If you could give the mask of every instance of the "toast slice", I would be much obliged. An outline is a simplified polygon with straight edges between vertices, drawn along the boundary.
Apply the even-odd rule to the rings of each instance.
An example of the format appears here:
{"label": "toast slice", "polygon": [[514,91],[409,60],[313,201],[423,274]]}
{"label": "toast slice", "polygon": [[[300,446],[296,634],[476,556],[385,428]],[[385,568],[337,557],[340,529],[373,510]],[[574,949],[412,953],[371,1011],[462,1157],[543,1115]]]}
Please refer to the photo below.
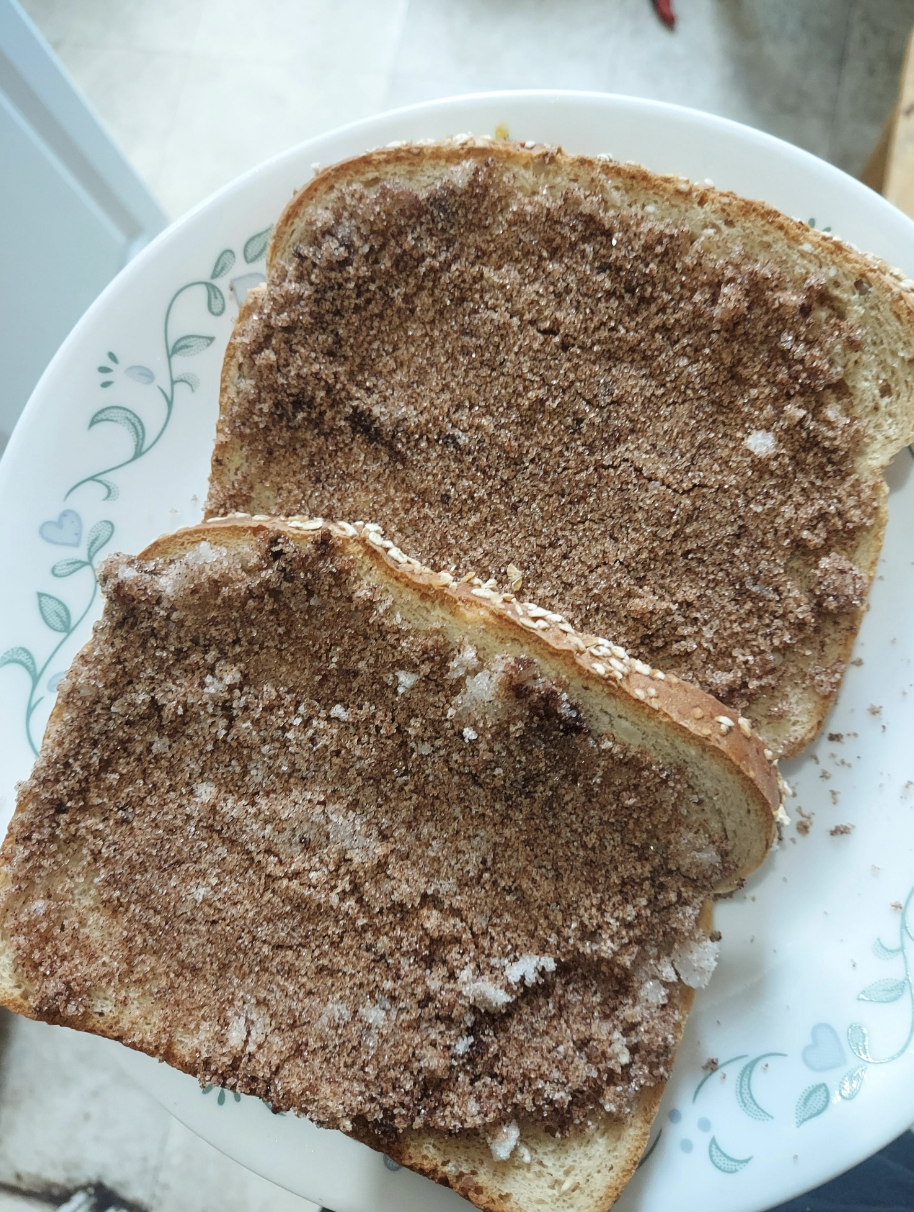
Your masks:
{"label": "toast slice", "polygon": [[624,650],[473,578],[433,572],[399,552],[374,526],[233,517],[164,536],[136,558],[114,556],[101,568],[105,613],[62,683],[34,772],[23,785],[0,859],[0,1002],[19,1013],[112,1037],[197,1076],[345,1131],[451,1186],[490,1212],[607,1209],[638,1163],[693,994],[714,968],[708,899],[737,885],[762,862],[772,840],[780,780],[759,739],[702,691],[628,657]]}
{"label": "toast slice", "polygon": [[549,147],[461,140],[379,150],[324,170],[290,202],[271,238],[266,287],[248,297],[226,355],[207,510],[376,518],[399,545],[435,567],[469,567],[504,586],[521,583],[532,600],[609,635],[642,659],[695,682],[752,721],[777,757],[795,754],[816,734],[838,689],[873,577],[886,518],[884,467],[914,436],[914,318],[910,286],[883,264],[760,203],[630,165],[569,155]]}

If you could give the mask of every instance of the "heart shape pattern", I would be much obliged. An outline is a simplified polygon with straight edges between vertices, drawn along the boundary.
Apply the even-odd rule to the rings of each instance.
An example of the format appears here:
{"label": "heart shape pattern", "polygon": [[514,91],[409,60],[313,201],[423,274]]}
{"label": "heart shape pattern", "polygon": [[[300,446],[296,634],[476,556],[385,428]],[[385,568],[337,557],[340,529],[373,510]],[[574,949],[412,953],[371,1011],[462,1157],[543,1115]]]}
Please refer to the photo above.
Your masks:
{"label": "heart shape pattern", "polygon": [[62,511],[56,520],[50,520],[43,522],[39,528],[40,537],[51,544],[76,547],[80,545],[82,534],[82,522],[79,514],[70,508]]}
{"label": "heart shape pattern", "polygon": [[804,1047],[801,1054],[803,1062],[813,1072],[821,1072],[844,1065],[846,1060],[845,1053],[837,1033],[832,1026],[826,1023],[817,1023],[811,1030],[812,1042]]}

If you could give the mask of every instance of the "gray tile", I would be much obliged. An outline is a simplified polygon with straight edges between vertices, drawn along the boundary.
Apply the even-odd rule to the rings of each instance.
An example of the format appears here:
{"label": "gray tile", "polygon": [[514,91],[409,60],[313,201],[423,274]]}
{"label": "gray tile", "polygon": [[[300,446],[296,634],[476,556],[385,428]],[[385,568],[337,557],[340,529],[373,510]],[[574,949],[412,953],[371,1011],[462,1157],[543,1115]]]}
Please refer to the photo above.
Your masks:
{"label": "gray tile", "polygon": [[65,0],[29,0],[30,9],[37,24],[44,29],[53,31],[45,36],[74,40],[106,50],[127,49],[164,53],[188,51],[195,36],[203,0]]}
{"label": "gray tile", "polygon": [[401,104],[447,94],[495,88],[548,87],[589,88],[654,98],[700,108],[761,127],[824,154],[835,104],[852,0],[830,0],[814,5],[778,0],[750,4],[742,0],[692,0],[679,6],[679,21],[673,34],[659,24],[645,0],[568,0],[560,6],[540,0],[412,0],[387,97],[390,104]]}
{"label": "gray tile", "polygon": [[228,1159],[176,1121],[173,1121],[163,1156],[159,1182],[153,1199],[152,1212],[319,1212],[316,1205],[278,1187]]}
{"label": "gray tile", "polygon": [[60,57],[79,88],[84,92],[117,144],[155,193],[155,184],[166,149],[173,135],[182,88],[190,70],[190,55],[128,49],[103,49],[66,38],[59,46]]}
{"label": "gray tile", "polygon": [[153,190],[172,214],[179,214],[234,177],[280,151],[332,127],[375,112],[381,107],[387,76],[368,62],[356,78],[341,74],[338,63],[314,61],[306,71],[298,61],[260,60],[224,55],[197,55],[190,58],[187,76],[179,98],[174,126],[160,167],[147,177]]}
{"label": "gray tile", "polygon": [[355,83],[362,71],[387,71],[390,66],[409,0],[336,0],[332,5],[323,0],[237,0],[202,0],[201,16],[193,47],[195,53],[213,56],[225,55],[256,61],[297,63],[304,73],[333,65],[340,77]]}
{"label": "gray tile", "polygon": [[127,1199],[149,1206],[171,1118],[125,1075],[111,1056],[111,1047],[86,1035],[34,1022],[0,1011],[5,1038],[0,1069],[0,1183],[33,1191],[54,1187],[71,1189],[100,1180]]}
{"label": "gray tile", "polygon": [[48,41],[54,44],[69,34],[75,6],[58,0],[22,0],[22,5],[27,14]]}
{"label": "gray tile", "polygon": [[914,25],[914,0],[854,0],[828,154],[831,160],[854,175],[859,174],[878,139],[884,120],[895,104],[906,42]]}

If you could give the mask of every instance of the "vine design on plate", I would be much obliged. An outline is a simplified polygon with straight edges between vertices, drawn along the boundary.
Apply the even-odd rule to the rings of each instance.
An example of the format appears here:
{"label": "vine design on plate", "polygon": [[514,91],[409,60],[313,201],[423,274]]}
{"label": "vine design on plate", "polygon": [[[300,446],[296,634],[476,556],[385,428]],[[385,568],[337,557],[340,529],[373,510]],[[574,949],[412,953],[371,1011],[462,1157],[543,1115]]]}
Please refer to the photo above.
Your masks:
{"label": "vine design on plate", "polygon": [[[853,1100],[861,1090],[869,1066],[889,1064],[905,1055],[914,1043],[914,972],[912,966],[914,935],[914,886],[903,904],[895,902],[900,914],[897,940],[890,946],[878,937],[871,948],[879,960],[896,965],[894,974],[876,979],[862,989],[856,1000],[876,1006],[905,1001],[907,1009],[905,1034],[894,1050],[882,1054],[872,1045],[870,1029],[861,1022],[852,1022],[845,1033],[846,1043],[857,1062],[848,1068],[848,1056],[839,1034],[829,1023],[817,1023],[810,1029],[809,1042],[800,1050],[800,1063],[815,1074],[844,1070],[832,1089],[830,1081],[820,1080],[806,1086],[799,1094],[792,1112],[795,1130],[825,1113],[829,1107]],[[751,1082],[759,1064],[766,1068],[769,1060],[789,1057],[785,1052],[765,1052],[752,1057],[746,1052],[715,1064],[697,1083],[690,1101],[694,1107],[712,1077],[724,1079],[736,1071],[736,1080],[731,1086],[740,1111],[760,1124],[777,1118],[757,1099]],[[710,1136],[706,1151],[711,1164],[723,1174],[738,1174],[752,1162],[754,1156],[738,1157],[727,1151],[714,1134]],[[665,1126],[656,1133],[638,1166],[643,1166],[655,1152]],[[679,1141],[680,1150],[690,1155],[696,1148],[691,1136],[681,1135]],[[702,1117],[693,1122],[700,1133],[712,1133],[711,1120]],[[675,1107],[668,1112],[668,1120],[675,1125],[683,1121],[683,1113]]]}
{"label": "vine design on plate", "polygon": [[[199,386],[199,377],[191,371],[182,369],[182,360],[202,353],[216,341],[214,335],[192,332],[175,335],[172,330],[172,314],[177,301],[192,290],[199,293],[210,315],[217,318],[226,312],[226,296],[218,281],[226,276],[236,264],[236,253],[227,247],[219,253],[208,278],[194,279],[178,288],[167,305],[162,330],[167,381],[156,385],[164,406],[153,428],[149,428],[137,411],[122,404],[105,405],[95,412],[88,423],[89,430],[103,423],[118,424],[128,433],[131,451],[125,459],[82,478],[72,485],[65,495],[64,501],[84,485],[96,483],[103,491],[102,501],[115,500],[119,494],[119,486],[109,477],[114,473],[140,460],[158,444],[171,422],[179,387],[187,387],[192,394]],[[242,254],[246,264],[253,265],[264,258],[272,226],[252,235],[245,243]],[[114,385],[120,372],[120,359],[109,349],[106,363],[98,366],[101,390],[106,390]],[[156,376],[148,366],[133,364],[122,370],[126,377],[144,386],[152,386]],[[250,279],[263,275],[245,274],[246,289]]]}
{"label": "vine design on plate", "polygon": [[[127,433],[132,449],[128,457],[79,480],[64,493],[63,502],[84,485],[97,484],[103,491],[102,502],[117,500],[120,489],[110,475],[144,458],[162,438],[172,418],[180,385],[195,393],[199,385],[199,376],[182,368],[181,360],[202,353],[216,341],[216,336],[188,331],[177,336],[172,330],[173,311],[178,300],[192,291],[200,292],[210,315],[219,318],[226,312],[226,294],[218,282],[228,276],[238,260],[234,251],[227,247],[217,255],[209,277],[189,281],[175,291],[166,308],[162,330],[168,384],[156,383],[164,409],[151,429],[138,411],[123,404],[106,404],[94,412],[88,423],[89,431],[104,423],[120,425]],[[41,622],[58,638],[41,664],[32,649],[19,644],[0,653],[0,666],[20,667],[26,674],[29,688],[24,710],[25,733],[31,752],[37,756],[39,747],[34,728],[35,713],[48,694],[53,694],[64,670],[57,669],[48,676],[61,649],[82,626],[99,597],[95,560],[112,538],[116,527],[110,519],[97,520],[87,533],[85,555],[57,560],[49,571],[58,580],[78,575],[87,588],[80,607],[73,607],[61,597],[40,590],[35,596]],[[245,240],[242,250],[245,272],[228,281],[228,290],[240,304],[249,290],[265,279],[256,266],[264,258],[272,229],[270,225]],[[99,390],[106,392],[124,379],[147,389],[157,382],[155,372],[140,363],[125,365],[111,348],[97,368]],[[74,508],[64,508],[57,518],[42,522],[38,533],[44,541],[57,546],[80,547],[84,520]]]}
{"label": "vine design on plate", "polygon": [[[41,665],[29,648],[19,646],[8,649],[0,655],[0,666],[19,665],[29,677],[29,691],[25,709],[25,732],[31,751],[37,756],[38,748],[32,726],[35,712],[47,693],[53,693],[62,673],[54,673],[49,680],[45,680],[53,661],[64,645],[83,623],[96,600],[98,584],[94,561],[113,536],[115,527],[109,519],[97,521],[88,532],[84,556],[60,559],[51,567],[51,576],[61,579],[84,573],[89,575],[81,578],[88,587],[83,608],[74,620],[73,610],[63,599],[40,590],[36,595],[39,614],[46,627],[59,638]],[[76,511],[66,510],[54,521],[44,523],[40,529],[41,536],[48,542],[65,546],[80,546],[83,525]]]}
{"label": "vine design on plate", "polygon": [[877,1055],[871,1046],[869,1029],[859,1022],[852,1023],[847,1029],[847,1043],[854,1056],[862,1063],[850,1069],[841,1080],[838,1091],[840,1097],[845,1100],[853,1099],[861,1088],[868,1066],[888,1064],[898,1059],[907,1052],[914,1040],[914,991],[908,945],[914,941],[910,918],[914,891],[913,886],[901,908],[897,946],[888,946],[878,937],[872,947],[874,955],[882,961],[900,963],[900,975],[880,978],[866,986],[858,995],[858,1001],[874,1004],[893,1003],[902,999],[907,1001],[908,1023],[904,1040],[896,1050],[887,1055]]}

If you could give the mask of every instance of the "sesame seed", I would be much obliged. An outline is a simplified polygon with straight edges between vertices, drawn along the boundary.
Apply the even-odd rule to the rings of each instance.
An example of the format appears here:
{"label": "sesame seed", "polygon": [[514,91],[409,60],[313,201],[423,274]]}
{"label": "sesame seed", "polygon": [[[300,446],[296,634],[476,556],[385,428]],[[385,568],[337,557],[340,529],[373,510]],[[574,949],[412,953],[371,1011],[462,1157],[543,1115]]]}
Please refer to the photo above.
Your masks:
{"label": "sesame seed", "polygon": [[592,669],[601,676],[606,676],[607,672],[606,666],[598,661],[594,661],[592,665]]}
{"label": "sesame seed", "polygon": [[650,687],[647,692],[648,698],[654,699],[658,697],[658,693],[654,687]]}
{"label": "sesame seed", "polygon": [[704,712],[701,708],[695,707],[692,712],[693,717],[697,720],[704,718]]}
{"label": "sesame seed", "polygon": [[634,696],[643,702],[647,697],[645,691],[639,687],[634,690]]}
{"label": "sesame seed", "polygon": [[739,729],[746,738],[751,738],[751,724],[745,717],[739,716],[737,722]]}

